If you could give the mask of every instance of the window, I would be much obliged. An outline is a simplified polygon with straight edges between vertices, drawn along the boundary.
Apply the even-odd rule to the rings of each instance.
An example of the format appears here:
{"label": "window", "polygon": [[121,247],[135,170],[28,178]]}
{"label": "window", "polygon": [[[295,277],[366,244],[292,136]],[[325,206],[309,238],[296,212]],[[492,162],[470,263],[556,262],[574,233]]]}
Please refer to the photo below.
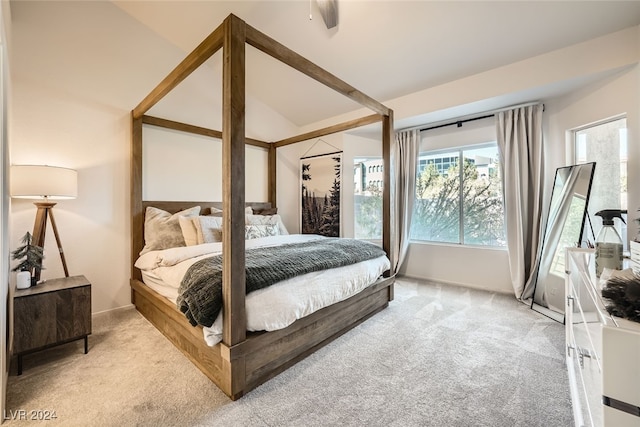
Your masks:
{"label": "window", "polygon": [[[594,214],[602,209],[627,209],[627,131],[625,118],[619,118],[579,129],[574,131],[574,141],[575,163],[596,162],[588,209],[590,222],[586,224],[583,239],[593,243],[602,227],[602,220]],[[615,226],[623,241],[625,251],[627,246],[626,231],[626,225],[619,221],[615,221]]]}
{"label": "window", "polygon": [[451,149],[421,152],[418,161],[418,173],[416,185],[416,197],[412,220],[411,239],[415,240],[491,246],[506,246],[504,227],[504,213],[497,143],[493,142]]}
{"label": "window", "polygon": [[383,167],[382,164],[383,160],[379,157],[372,157],[368,158],[354,159],[354,179],[356,186],[354,193],[354,237],[361,239],[381,239],[382,235],[382,184],[381,175]]}

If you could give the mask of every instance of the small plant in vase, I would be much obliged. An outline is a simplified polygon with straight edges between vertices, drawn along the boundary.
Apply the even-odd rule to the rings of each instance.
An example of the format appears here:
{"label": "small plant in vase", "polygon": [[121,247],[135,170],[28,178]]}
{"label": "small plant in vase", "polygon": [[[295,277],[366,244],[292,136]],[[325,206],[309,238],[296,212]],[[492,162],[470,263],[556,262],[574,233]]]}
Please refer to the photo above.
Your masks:
{"label": "small plant in vase", "polygon": [[[34,272],[37,270],[42,270],[43,248],[32,244],[32,235],[28,232],[21,238],[22,245],[12,252],[12,260],[20,260],[19,264],[11,270],[14,271],[25,272],[29,272],[29,285],[35,285],[33,281],[35,277]],[[18,286],[22,288],[29,286]]]}

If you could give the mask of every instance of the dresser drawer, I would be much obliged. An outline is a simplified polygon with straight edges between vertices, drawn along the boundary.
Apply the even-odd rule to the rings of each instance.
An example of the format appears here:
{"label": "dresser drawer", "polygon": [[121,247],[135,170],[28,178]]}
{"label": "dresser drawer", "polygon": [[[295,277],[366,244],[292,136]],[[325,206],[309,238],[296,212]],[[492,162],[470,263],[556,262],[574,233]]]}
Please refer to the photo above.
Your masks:
{"label": "dresser drawer", "polygon": [[602,404],[602,372],[600,355],[601,351],[601,336],[602,332],[600,323],[590,323],[580,322],[574,324],[572,328],[573,341],[569,353],[573,363],[568,364],[568,368],[573,370],[573,376],[577,390],[589,390],[589,393],[576,393],[579,400],[579,406],[585,426],[602,426],[603,419]]}
{"label": "dresser drawer", "polygon": [[605,426],[623,427],[640,427],[640,418],[622,411],[605,406],[604,407],[604,420]]}
{"label": "dresser drawer", "polygon": [[[640,407],[640,324],[634,323],[639,326],[638,331],[619,327],[603,326],[603,394],[608,397]],[[640,426],[640,417],[637,417],[639,422]]]}

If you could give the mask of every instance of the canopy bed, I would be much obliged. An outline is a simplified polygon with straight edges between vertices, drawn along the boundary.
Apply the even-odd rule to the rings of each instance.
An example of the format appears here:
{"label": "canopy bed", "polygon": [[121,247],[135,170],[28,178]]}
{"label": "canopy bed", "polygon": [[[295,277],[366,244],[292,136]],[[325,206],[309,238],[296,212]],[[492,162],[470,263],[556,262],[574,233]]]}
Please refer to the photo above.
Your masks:
{"label": "canopy bed", "polygon": [[[276,204],[276,148],[377,122],[382,122],[382,147],[384,163],[383,222],[382,257],[391,262],[390,151],[394,115],[391,110],[250,26],[232,14],[220,25],[165,78],[132,112],[131,210],[132,214],[131,269],[132,301],[139,312],[153,324],[226,394],[234,400],[276,375],[386,307],[393,298],[393,276],[387,267],[362,289],[294,321],[286,327],[270,331],[248,331],[247,324],[249,257],[251,242],[245,239],[246,223],[254,216],[246,215],[246,208],[274,208]],[[151,209],[171,215],[196,208],[200,215],[219,210],[220,243],[204,243],[197,246],[218,245],[221,255],[221,332],[218,344],[209,345],[203,338],[203,325],[194,326],[175,302],[147,284],[140,266],[142,262],[140,254],[146,250],[150,237],[145,215]],[[245,51],[246,43],[372,110],[375,114],[279,141],[266,143],[245,137]],[[143,201],[143,125],[160,127],[219,138],[222,142],[223,197],[221,202],[199,201],[190,202]],[[146,112],[190,74],[221,48],[223,57],[223,116],[221,132],[161,118],[148,116]],[[263,203],[246,203],[245,198],[245,143],[268,150],[268,201]],[[179,249],[194,250],[194,246]]]}

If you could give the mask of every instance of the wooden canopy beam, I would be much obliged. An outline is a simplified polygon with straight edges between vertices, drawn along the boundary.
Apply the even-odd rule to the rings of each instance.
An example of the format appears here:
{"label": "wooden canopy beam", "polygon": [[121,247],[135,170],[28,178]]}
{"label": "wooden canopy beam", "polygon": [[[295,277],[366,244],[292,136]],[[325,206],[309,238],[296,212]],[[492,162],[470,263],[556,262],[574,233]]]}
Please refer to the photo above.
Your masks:
{"label": "wooden canopy beam", "polygon": [[349,121],[302,134],[300,135],[284,139],[273,143],[276,148],[320,137],[371,124],[382,121],[384,116],[377,114],[372,115]]}
{"label": "wooden canopy beam", "polygon": [[[141,120],[145,124],[191,133],[215,138],[222,139],[222,132],[215,130],[165,119],[152,116],[144,115]],[[272,144],[264,141],[249,138],[245,138],[245,143],[248,145],[254,146],[266,149],[270,148]]]}
{"label": "wooden canopy beam", "polygon": [[132,114],[134,119],[140,118],[143,115],[167,94],[222,47],[224,31],[223,23],[202,42],[166,77],[135,107]]}
{"label": "wooden canopy beam", "polygon": [[246,27],[246,42],[259,50],[284,63],[330,88],[381,115],[388,115],[390,111],[389,108],[333,75],[265,34],[248,25]]}

